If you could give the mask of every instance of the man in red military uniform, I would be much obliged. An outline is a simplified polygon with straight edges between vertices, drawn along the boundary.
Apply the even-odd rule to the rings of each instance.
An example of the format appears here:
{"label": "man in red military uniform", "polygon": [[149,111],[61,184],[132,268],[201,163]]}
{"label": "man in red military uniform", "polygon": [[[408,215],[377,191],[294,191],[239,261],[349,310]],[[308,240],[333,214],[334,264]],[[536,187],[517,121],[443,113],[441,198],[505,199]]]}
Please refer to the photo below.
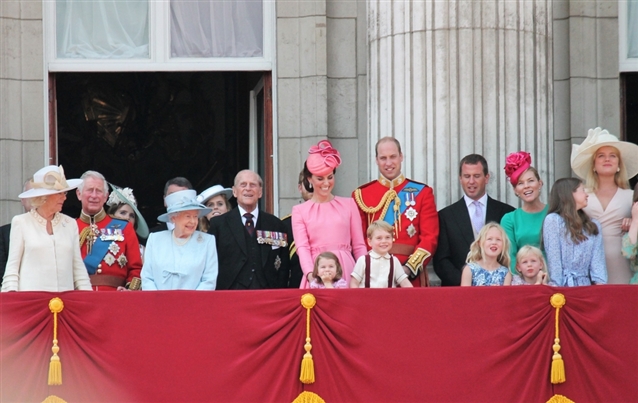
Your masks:
{"label": "man in red military uniform", "polygon": [[400,143],[392,137],[383,137],[376,143],[376,161],[380,172],[379,179],[361,186],[352,193],[359,208],[363,225],[364,235],[369,224],[377,220],[384,220],[395,227],[395,241],[390,252],[397,257],[410,277],[413,287],[428,286],[429,282],[425,267],[432,257],[436,249],[439,230],[438,216],[432,189],[427,185],[405,178],[400,171],[403,160]]}
{"label": "man in red military uniform", "polygon": [[82,212],[77,221],[80,233],[80,245],[81,253],[93,287],[95,291],[112,290],[141,289],[140,274],[142,266],[142,262],[139,244],[133,225],[126,221],[112,218],[106,214],[103,207],[109,196],[106,179],[99,173],[94,171],[87,171],[82,176],[83,182],[76,191],[78,199],[82,202]]}

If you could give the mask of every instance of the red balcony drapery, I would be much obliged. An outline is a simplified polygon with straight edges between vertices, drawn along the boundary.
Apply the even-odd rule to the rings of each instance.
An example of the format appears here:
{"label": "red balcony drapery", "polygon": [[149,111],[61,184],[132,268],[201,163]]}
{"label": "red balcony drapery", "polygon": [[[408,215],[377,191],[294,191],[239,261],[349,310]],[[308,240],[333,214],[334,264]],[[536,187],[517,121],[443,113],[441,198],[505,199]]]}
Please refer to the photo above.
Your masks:
{"label": "red balcony drapery", "polygon": [[[2,293],[0,299],[0,402],[40,402],[49,395],[56,395],[70,402],[290,402],[304,390],[315,392],[327,402],[524,402],[544,402],[558,393],[576,402],[638,402],[638,286],[596,286],[567,289],[538,286],[533,287],[497,287],[355,290],[312,290],[318,302],[311,312],[311,334],[316,383],[304,386],[298,379],[306,334],[306,311],[299,302],[304,290],[135,292]],[[562,292],[568,301],[560,313],[561,353],[565,361],[566,383],[551,385],[550,377],[555,311],[548,301],[555,292]],[[63,378],[62,386],[46,386],[53,335],[53,319],[47,303],[56,295],[64,301],[64,311],[58,315],[58,335]]]}

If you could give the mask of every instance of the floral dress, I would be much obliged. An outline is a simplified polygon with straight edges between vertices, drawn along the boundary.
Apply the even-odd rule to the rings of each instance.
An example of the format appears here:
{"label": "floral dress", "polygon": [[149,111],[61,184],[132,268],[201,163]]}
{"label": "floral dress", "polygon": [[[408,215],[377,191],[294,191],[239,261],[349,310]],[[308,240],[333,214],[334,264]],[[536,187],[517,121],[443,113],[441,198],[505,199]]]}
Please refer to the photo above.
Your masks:
{"label": "floral dress", "polygon": [[494,285],[503,286],[505,278],[509,270],[506,266],[501,266],[494,270],[487,270],[483,268],[476,263],[472,262],[467,264],[471,271],[472,275],[472,286],[490,286]]}

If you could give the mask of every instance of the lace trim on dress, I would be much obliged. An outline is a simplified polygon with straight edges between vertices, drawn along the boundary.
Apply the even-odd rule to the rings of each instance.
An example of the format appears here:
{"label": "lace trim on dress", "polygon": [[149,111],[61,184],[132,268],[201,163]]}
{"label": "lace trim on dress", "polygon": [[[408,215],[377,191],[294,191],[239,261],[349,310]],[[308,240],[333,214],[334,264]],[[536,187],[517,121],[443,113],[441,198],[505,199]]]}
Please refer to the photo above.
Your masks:
{"label": "lace trim on dress", "polygon": [[[29,212],[34,218],[38,223],[46,227],[47,221],[47,220],[38,213],[37,213],[36,209],[31,209]],[[52,226],[56,226],[62,219],[62,215],[61,214],[56,212],[51,222]]]}

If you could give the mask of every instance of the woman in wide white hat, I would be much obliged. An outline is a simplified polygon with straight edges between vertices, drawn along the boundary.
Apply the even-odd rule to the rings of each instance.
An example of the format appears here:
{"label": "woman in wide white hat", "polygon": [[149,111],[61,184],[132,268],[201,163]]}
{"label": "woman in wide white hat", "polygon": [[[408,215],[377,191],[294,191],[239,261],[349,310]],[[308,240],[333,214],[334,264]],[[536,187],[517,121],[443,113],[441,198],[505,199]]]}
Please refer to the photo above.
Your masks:
{"label": "woman in wide white hat", "polygon": [[571,159],[571,166],[577,176],[584,180],[589,198],[587,207],[583,209],[590,218],[594,218],[601,222],[609,284],[628,284],[632,275],[628,260],[623,257],[621,253],[623,231],[628,230],[631,221],[632,191],[629,187],[628,179],[638,174],[638,145],[620,140],[606,130],[597,128],[589,130],[587,138],[579,145],[573,145]]}
{"label": "woman in wide white hat", "polygon": [[200,218],[199,230],[207,233],[210,226],[210,221],[213,217],[221,215],[226,213],[232,209],[229,199],[232,197],[232,189],[224,187],[220,185],[215,185],[207,189],[197,196],[197,201],[202,204],[211,209],[210,213]]}
{"label": "woman in wide white hat", "polygon": [[150,234],[147,243],[141,275],[143,290],[215,290],[218,271],[218,261],[216,248],[215,237],[197,230],[199,218],[211,211],[197,201],[195,190],[182,190],[166,196],[167,213],[160,215],[157,219],[162,222],[172,222],[175,226],[173,230],[167,230]]}
{"label": "woman in wide white hat", "polygon": [[57,292],[73,290],[91,290],[91,283],[79,249],[79,233],[76,221],[70,217],[60,213],[68,191],[76,188],[83,181],[79,179],[66,180],[62,166],[46,166],[34,174],[30,189],[17,196],[22,199],[29,199],[32,208],[29,212],[13,217],[11,229],[8,260],[2,286],[2,291],[46,291]]}

